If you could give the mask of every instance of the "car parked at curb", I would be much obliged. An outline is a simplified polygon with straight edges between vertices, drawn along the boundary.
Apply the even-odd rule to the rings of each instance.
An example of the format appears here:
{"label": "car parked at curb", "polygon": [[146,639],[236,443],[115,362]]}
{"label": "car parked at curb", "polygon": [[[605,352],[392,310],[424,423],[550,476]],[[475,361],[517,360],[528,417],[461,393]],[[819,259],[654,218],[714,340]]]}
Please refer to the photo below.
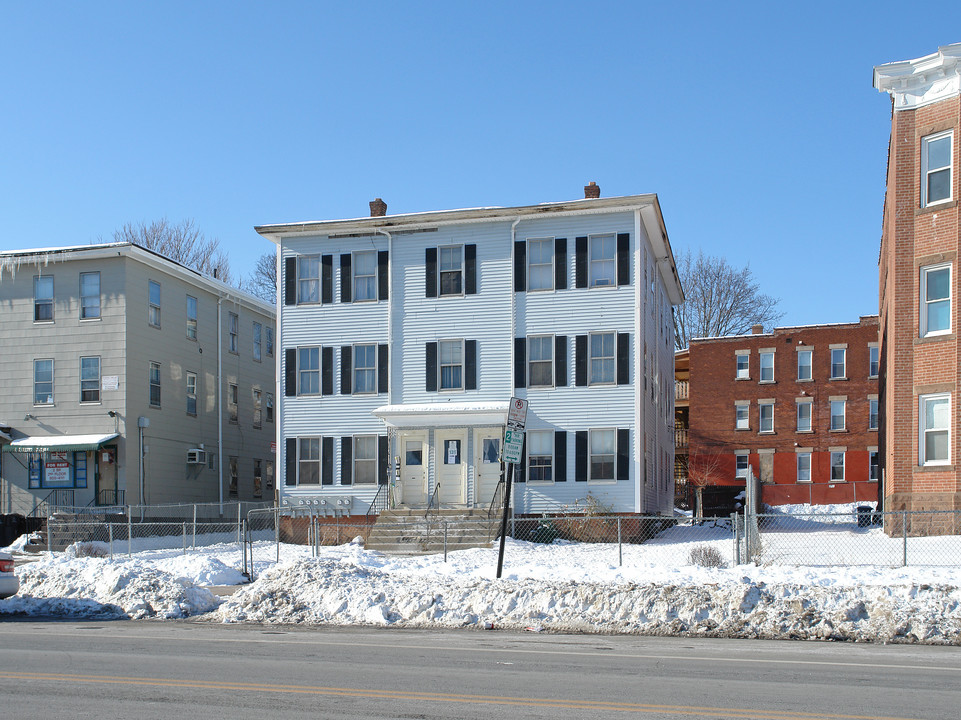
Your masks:
{"label": "car parked at curb", "polygon": [[14,561],[11,555],[7,553],[0,553],[0,599],[9,597],[16,594],[19,589],[19,581],[14,571]]}

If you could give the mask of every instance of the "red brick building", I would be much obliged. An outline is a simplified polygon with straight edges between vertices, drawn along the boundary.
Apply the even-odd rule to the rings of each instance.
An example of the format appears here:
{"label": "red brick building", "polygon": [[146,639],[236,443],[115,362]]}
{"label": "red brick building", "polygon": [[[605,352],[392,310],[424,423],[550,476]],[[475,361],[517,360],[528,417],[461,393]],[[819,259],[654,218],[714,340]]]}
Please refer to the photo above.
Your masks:
{"label": "red brick building", "polygon": [[961,129],[961,43],[955,43],[923,58],[881,65],[874,69],[874,87],[892,96],[891,126],[879,269],[881,373],[881,438],[883,499],[885,510],[961,510],[961,469],[958,458],[959,318],[956,301],[959,241],[958,176]]}
{"label": "red brick building", "polygon": [[855,323],[779,328],[765,334],[756,326],[755,334],[695,340],[690,344],[688,481],[694,485],[744,485],[749,467],[762,483],[762,502],[772,505],[795,503],[826,504],[878,500],[878,378],[880,363],[877,316],[868,316]]}

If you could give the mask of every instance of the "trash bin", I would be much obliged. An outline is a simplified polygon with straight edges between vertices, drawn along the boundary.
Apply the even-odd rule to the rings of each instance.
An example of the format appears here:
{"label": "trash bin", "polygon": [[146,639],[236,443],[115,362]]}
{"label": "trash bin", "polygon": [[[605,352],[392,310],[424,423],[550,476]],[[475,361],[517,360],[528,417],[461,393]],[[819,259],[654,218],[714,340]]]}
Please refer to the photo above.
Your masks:
{"label": "trash bin", "polygon": [[869,506],[863,505],[861,506],[857,506],[856,510],[857,514],[857,527],[869,527],[872,522],[872,518],[873,508]]}

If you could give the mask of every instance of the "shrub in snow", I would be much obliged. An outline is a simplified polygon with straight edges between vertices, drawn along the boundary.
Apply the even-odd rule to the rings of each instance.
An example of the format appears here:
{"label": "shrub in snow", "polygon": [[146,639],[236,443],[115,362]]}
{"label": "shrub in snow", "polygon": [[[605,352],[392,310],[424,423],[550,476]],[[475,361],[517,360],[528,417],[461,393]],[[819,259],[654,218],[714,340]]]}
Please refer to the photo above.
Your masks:
{"label": "shrub in snow", "polygon": [[698,545],[691,549],[689,556],[689,563],[695,566],[721,568],[726,567],[726,564],[721,553],[716,547],[707,545]]}
{"label": "shrub in snow", "polygon": [[106,557],[110,554],[107,545],[101,542],[89,541],[91,542],[78,542],[68,547],[66,551],[68,555],[79,558],[87,557],[100,558]]}

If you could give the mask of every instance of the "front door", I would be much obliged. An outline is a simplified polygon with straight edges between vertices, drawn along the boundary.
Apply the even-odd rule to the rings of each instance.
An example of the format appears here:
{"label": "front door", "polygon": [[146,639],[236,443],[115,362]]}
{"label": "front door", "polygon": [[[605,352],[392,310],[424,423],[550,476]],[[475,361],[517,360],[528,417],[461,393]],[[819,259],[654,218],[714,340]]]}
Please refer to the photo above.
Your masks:
{"label": "front door", "polygon": [[435,431],[435,443],[436,481],[439,485],[438,500],[441,505],[466,505],[467,460],[465,456],[467,448],[467,430],[445,430]]}
{"label": "front door", "polygon": [[117,489],[117,450],[115,446],[103,448],[95,450],[97,474],[96,494],[96,505],[118,505],[123,504],[118,497]]}
{"label": "front door", "polygon": [[500,459],[502,438],[500,429],[475,429],[474,447],[475,457],[475,506],[482,507],[489,507],[501,476],[501,466]]}
{"label": "front door", "polygon": [[425,505],[427,501],[426,492],[427,482],[426,437],[424,433],[406,434],[399,436],[401,463],[401,470],[399,494],[398,502],[405,505]]}

